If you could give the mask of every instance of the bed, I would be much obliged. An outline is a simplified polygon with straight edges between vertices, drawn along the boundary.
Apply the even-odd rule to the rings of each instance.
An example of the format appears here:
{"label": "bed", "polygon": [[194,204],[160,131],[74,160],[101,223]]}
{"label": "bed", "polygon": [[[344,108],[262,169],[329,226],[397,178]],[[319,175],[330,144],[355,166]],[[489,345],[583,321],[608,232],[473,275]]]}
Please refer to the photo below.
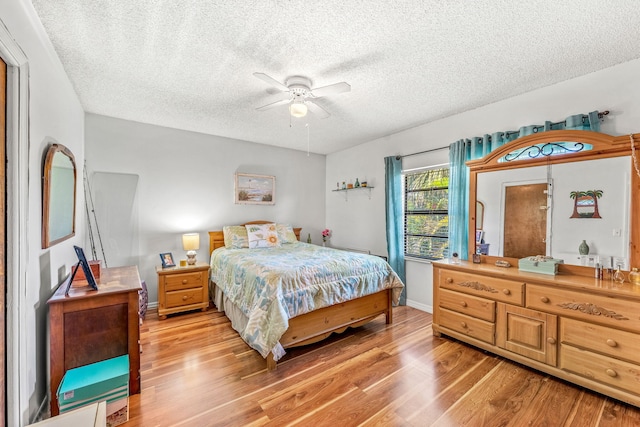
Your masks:
{"label": "bed", "polygon": [[[229,237],[225,248],[225,231],[209,231],[209,248],[211,257],[210,290],[211,299],[218,309],[224,312],[245,342],[266,358],[267,370],[273,370],[287,348],[310,344],[351,327],[361,326],[382,314],[386,317],[386,324],[392,323],[392,305],[397,303],[404,285],[386,261],[377,256],[354,253],[300,242],[300,228],[289,228],[289,241],[274,247],[252,249],[229,245]],[[234,227],[257,225],[272,224],[267,221],[254,221]]]}

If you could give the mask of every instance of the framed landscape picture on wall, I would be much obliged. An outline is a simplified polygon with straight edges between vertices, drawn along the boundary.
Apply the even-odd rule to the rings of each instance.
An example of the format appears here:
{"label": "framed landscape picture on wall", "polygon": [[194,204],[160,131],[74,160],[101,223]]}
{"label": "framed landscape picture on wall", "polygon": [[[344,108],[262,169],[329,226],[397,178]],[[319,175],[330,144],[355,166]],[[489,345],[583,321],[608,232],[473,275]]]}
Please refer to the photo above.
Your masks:
{"label": "framed landscape picture on wall", "polygon": [[242,204],[275,205],[275,176],[260,175],[240,173],[235,173],[235,204]]}

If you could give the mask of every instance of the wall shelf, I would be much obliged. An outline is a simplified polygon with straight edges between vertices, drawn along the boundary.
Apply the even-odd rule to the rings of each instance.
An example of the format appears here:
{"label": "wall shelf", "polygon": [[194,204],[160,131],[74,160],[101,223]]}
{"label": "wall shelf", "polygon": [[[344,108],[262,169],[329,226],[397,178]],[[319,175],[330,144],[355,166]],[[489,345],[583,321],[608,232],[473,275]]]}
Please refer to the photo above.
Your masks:
{"label": "wall shelf", "polygon": [[345,201],[349,200],[348,199],[348,193],[349,191],[353,191],[368,190],[368,196],[370,200],[371,198],[371,190],[375,187],[366,186],[368,187],[358,187],[342,189],[331,190],[334,192],[343,192],[345,197]]}

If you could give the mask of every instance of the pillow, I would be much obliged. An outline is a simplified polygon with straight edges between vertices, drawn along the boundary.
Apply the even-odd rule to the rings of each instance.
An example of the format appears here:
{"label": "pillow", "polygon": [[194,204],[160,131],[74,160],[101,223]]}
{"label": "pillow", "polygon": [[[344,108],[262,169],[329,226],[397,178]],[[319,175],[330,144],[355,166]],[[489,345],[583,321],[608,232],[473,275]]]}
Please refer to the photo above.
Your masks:
{"label": "pillow", "polygon": [[273,223],[269,224],[262,224],[260,225],[256,224],[246,225],[246,229],[248,237],[249,248],[258,248],[275,247],[280,246],[280,242],[278,236],[276,224]]}
{"label": "pillow", "polygon": [[291,225],[285,224],[277,224],[276,226],[279,240],[281,244],[296,243],[298,240]]}
{"label": "pillow", "polygon": [[229,249],[249,248],[249,244],[247,232],[245,226],[223,226],[224,241],[225,247]]}

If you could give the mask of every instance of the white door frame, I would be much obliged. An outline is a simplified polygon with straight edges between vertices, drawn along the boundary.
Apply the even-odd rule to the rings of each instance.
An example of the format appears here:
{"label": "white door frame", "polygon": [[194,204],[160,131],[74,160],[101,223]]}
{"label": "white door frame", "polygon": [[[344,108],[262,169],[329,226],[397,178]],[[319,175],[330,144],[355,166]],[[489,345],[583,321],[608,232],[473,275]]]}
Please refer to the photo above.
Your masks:
{"label": "white door frame", "polygon": [[28,374],[24,361],[26,357],[26,334],[22,333],[26,323],[26,313],[25,304],[28,279],[28,211],[29,190],[28,186],[29,146],[29,64],[26,56],[0,18],[0,55],[7,65],[7,131],[6,135],[7,177],[7,215],[6,235],[7,253],[6,276],[7,292],[6,296],[7,344],[6,398],[7,402],[6,425],[11,426],[24,426],[27,422],[21,408],[28,408],[28,399],[21,395],[28,390],[27,378]]}

